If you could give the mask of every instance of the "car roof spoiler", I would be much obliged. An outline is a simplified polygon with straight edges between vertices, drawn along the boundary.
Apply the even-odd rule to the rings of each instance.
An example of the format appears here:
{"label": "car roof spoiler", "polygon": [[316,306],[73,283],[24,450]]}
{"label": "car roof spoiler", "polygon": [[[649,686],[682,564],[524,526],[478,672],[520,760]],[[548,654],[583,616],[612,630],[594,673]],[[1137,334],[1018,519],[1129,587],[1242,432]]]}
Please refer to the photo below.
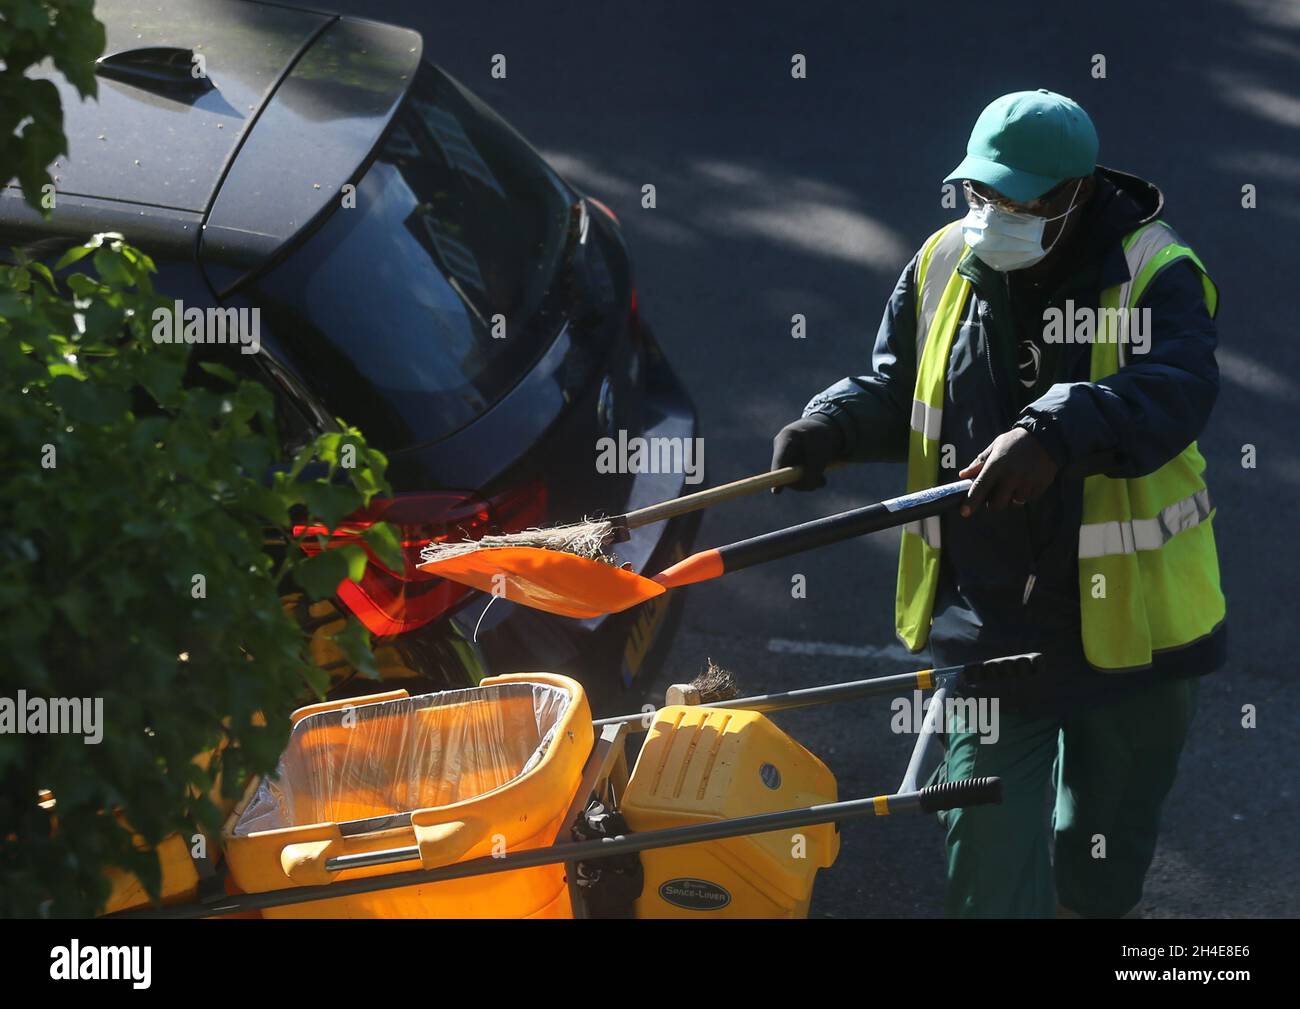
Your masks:
{"label": "car roof spoiler", "polygon": [[414,80],[424,44],[417,31],[366,20],[341,17],[327,26],[294,64],[266,104],[231,161],[207,212],[199,248],[199,261],[214,291],[222,297],[267,265],[338,206],[344,185],[357,183]]}

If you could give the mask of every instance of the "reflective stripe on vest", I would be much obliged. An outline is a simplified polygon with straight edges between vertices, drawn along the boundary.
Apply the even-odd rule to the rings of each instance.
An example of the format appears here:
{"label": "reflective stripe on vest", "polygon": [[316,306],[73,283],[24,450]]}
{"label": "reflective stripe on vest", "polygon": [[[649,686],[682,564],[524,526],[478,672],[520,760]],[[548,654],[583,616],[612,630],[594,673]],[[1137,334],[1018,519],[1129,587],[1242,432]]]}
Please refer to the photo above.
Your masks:
{"label": "reflective stripe on vest", "polygon": [[[1154,653],[1186,646],[1213,632],[1225,613],[1212,528],[1213,506],[1201,476],[1205,463],[1194,442],[1153,474],[1130,480],[1093,476],[1085,478],[1079,542],[1080,607],[1084,652],[1091,665],[1111,672],[1148,667]],[[963,314],[970,315],[977,299],[969,298],[970,285],[955,269],[967,251],[956,223],[933,234],[923,247],[916,271],[918,354],[908,462],[908,491],[921,490],[939,483],[939,447],[947,361]],[[1149,284],[1166,265],[1188,258],[1201,272],[1207,308],[1212,317],[1217,310],[1217,292],[1197,255],[1163,222],[1150,223],[1131,233],[1122,241],[1130,279],[1102,292],[1089,380],[1100,382],[1127,364],[1129,312],[1137,308]],[[898,636],[915,652],[927,642],[938,580],[940,548],[939,519],[905,526],[900,547],[896,616]]]}
{"label": "reflective stripe on vest", "polygon": [[917,294],[916,363],[922,360],[925,342],[932,322],[938,310],[938,305],[944,290],[941,283],[926,284],[926,277],[945,278],[950,277],[968,248],[961,236],[960,222],[954,222],[933,234],[923,245],[918,259],[914,281]]}
{"label": "reflective stripe on vest", "polygon": [[1078,556],[1083,559],[1148,550],[1158,550],[1177,534],[1188,530],[1209,519],[1213,511],[1208,490],[1203,488],[1188,497],[1167,506],[1155,518],[1119,520],[1081,525],[1080,530]]}
{"label": "reflective stripe on vest", "polygon": [[[917,295],[917,374],[910,425],[907,476],[908,493],[932,487],[938,482],[940,445],[946,364],[962,310],[969,300],[970,283],[955,269],[967,250],[956,221],[930,237],[921,249],[914,278]],[[926,641],[938,579],[941,524],[938,516],[904,525],[900,538],[900,557],[896,598],[896,626],[902,639],[915,650]]]}

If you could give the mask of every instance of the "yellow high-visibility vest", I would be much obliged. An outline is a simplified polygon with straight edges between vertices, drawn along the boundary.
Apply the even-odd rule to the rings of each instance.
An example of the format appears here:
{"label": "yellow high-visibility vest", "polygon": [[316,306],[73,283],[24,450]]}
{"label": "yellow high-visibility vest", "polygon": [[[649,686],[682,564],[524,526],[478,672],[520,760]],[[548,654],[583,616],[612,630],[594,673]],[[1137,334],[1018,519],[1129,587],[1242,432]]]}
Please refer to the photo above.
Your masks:
{"label": "yellow high-visibility vest", "polygon": [[[1078,554],[1083,651],[1089,663],[1100,670],[1117,672],[1150,667],[1154,653],[1186,647],[1213,633],[1225,616],[1212,523],[1214,511],[1202,474],[1206,465],[1194,442],[1154,473],[1131,479],[1085,477]],[[916,378],[909,441],[907,488],[910,493],[937,485],[947,362],[972,286],[956,267],[969,252],[956,221],[932,235],[923,246],[916,268],[917,333]],[[1139,227],[1122,240],[1131,278],[1101,292],[1096,338],[1091,351],[1090,380],[1095,382],[1117,372],[1125,363],[1124,327],[1153,277],[1178,258],[1191,260],[1201,274],[1206,305],[1211,317],[1217,310],[1217,292],[1198,256],[1159,220]],[[941,521],[936,517],[907,525],[902,531],[896,597],[896,631],[908,648],[918,652],[928,639],[939,576]]]}

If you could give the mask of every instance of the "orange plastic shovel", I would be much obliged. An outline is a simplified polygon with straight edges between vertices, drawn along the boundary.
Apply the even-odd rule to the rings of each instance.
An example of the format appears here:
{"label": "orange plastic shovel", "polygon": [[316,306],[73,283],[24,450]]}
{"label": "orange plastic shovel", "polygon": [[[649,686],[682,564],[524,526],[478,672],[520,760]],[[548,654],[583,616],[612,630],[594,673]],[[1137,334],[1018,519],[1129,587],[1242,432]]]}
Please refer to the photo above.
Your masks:
{"label": "orange plastic shovel", "polygon": [[973,481],[963,480],[836,514],[691,555],[652,578],[577,555],[535,547],[505,547],[479,550],[419,565],[420,569],[539,610],[577,618],[591,618],[625,610],[673,588],[705,581],[745,567],[933,516],[961,505]]}

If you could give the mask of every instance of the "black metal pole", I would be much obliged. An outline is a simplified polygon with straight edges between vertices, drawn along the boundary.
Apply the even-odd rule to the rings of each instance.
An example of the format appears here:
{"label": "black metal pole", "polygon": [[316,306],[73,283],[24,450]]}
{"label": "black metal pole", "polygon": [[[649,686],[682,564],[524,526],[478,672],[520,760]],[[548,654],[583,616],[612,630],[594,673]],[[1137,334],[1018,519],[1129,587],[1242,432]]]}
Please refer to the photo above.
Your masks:
{"label": "black metal pole", "polygon": [[[733,709],[737,708],[762,712],[773,712],[886,694],[902,689],[928,689],[961,672],[965,666],[952,666],[934,670],[924,670],[786,691],[708,702],[709,707]],[[654,711],[605,717],[592,722],[596,726],[641,721],[653,718]]]}
{"label": "black metal pole", "polygon": [[[886,694],[902,689],[929,689],[946,685],[960,676],[971,685],[983,686],[1028,679],[1039,673],[1040,653],[1026,653],[978,662],[865,679],[724,700],[707,702],[707,706],[718,708],[737,708],[762,712],[773,712]],[[655,716],[653,711],[602,718],[592,722],[597,727],[625,722],[645,722]]]}
{"label": "black metal pole", "polygon": [[604,857],[810,825],[904,812],[931,812],[963,806],[1001,802],[1000,778],[980,778],[926,787],[917,791],[858,799],[690,825],[526,850],[497,857],[486,856],[446,866],[302,887],[294,887],[215,899],[206,903],[139,909],[105,916],[109,918],[153,918],[174,919],[208,917],[254,909],[283,906],[402,887]]}

